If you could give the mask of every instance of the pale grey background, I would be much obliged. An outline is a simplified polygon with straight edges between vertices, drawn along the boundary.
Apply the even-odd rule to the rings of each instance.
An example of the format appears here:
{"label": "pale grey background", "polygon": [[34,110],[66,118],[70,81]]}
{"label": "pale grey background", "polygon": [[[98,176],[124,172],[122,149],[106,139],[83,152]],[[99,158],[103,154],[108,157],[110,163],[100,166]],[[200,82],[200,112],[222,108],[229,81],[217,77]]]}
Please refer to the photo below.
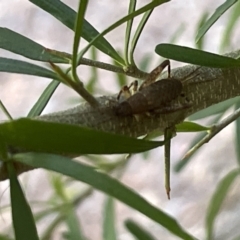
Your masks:
{"label": "pale grey background", "polygon": [[[184,228],[200,239],[204,239],[204,222],[207,205],[220,179],[237,166],[234,144],[234,124],[231,124],[209,143],[203,147],[194,157],[193,161],[179,174],[172,173],[172,184],[171,201],[167,200],[164,187],[163,158],[162,148],[151,151],[148,160],[143,160],[142,155],[138,154],[132,158],[124,175],[122,182],[134,189],[152,203],[176,218]],[[169,42],[172,36],[181,26],[185,30],[176,43],[187,46],[194,47],[194,36],[197,22],[202,14],[206,11],[212,13],[222,1],[215,1],[187,0],[179,1],[175,0],[156,9],[152,15],[138,43],[135,59],[139,64],[142,58],[150,54],[151,62],[148,72],[162,60],[154,52],[154,48],[158,43]],[[71,52],[73,37],[73,32],[46,13],[27,1],[21,0],[10,1],[6,0],[0,0],[0,26],[9,28],[26,36],[47,47],[62,51]],[[50,81],[46,79],[14,74],[0,73],[0,98],[8,109],[14,118],[25,116]],[[227,197],[216,225],[216,240],[234,239],[235,234],[240,234],[239,223],[240,218],[239,203],[240,195],[239,178],[235,183]],[[91,1],[85,18],[100,31],[104,30],[110,23],[117,20],[126,14],[128,1],[117,1],[104,0],[100,1]],[[104,196],[101,192],[96,192],[83,203],[77,211],[87,237],[96,240],[101,239],[101,216]],[[128,216],[139,222],[152,232],[153,231],[157,239],[178,239],[152,221],[121,203],[117,202],[116,206],[118,225],[118,240],[129,240],[134,238],[124,229],[123,222]],[[52,192],[49,186],[46,172],[42,170],[35,170],[21,176],[28,200],[46,200]],[[64,86],[60,86],[47,107],[44,113],[65,109],[71,106],[71,101],[77,98],[77,94]],[[213,52],[218,52],[221,34],[225,27],[229,15],[225,14],[211,29],[206,38],[206,44],[204,49]],[[172,145],[172,164],[185,153],[195,134],[178,134]],[[103,93],[117,93],[119,89],[115,81],[115,74],[100,70],[98,82],[99,96]],[[124,44],[124,27],[122,26],[105,37],[117,48],[122,51]],[[9,194],[8,181],[0,183],[1,205],[4,206],[9,200]],[[3,210],[0,220],[1,233],[9,227],[10,215]],[[80,66],[79,71],[83,80],[90,76],[89,68]],[[239,48],[239,32],[237,28],[232,42],[233,49]],[[20,57],[0,49],[0,56],[24,59]],[[69,1],[63,1],[77,10],[78,1]],[[61,239],[61,232],[66,229],[63,225],[55,235],[54,239]],[[99,54],[99,61],[112,62],[106,55]],[[48,225],[49,221],[45,221],[39,226],[40,231]],[[1,121],[7,118],[0,112]],[[173,67],[180,65],[176,62],[172,62]],[[147,2],[139,1],[139,6]]]}

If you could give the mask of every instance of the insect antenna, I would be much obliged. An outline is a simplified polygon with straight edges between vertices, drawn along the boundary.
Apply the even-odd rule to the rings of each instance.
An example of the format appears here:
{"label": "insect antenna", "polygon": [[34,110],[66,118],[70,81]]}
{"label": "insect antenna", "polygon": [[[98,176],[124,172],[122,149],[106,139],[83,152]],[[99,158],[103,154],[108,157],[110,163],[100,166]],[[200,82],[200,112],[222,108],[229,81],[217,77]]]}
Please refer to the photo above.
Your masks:
{"label": "insect antenna", "polygon": [[190,80],[197,77],[199,74],[200,76],[200,73],[196,73],[197,71],[198,70],[202,67],[200,66],[197,67],[191,72],[187,75],[180,81],[183,83],[185,83]]}

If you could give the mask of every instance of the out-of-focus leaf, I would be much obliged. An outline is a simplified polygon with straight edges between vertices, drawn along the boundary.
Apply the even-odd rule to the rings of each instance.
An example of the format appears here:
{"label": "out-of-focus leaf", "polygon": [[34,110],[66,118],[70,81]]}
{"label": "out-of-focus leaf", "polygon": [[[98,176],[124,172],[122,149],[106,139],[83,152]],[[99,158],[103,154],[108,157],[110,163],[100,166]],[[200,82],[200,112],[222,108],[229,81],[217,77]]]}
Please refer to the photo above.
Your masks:
{"label": "out-of-focus leaf", "polygon": [[33,216],[29,205],[25,198],[24,194],[18,181],[12,162],[8,162],[10,163],[7,163],[7,167],[10,180],[10,192],[11,198],[12,214],[13,224],[15,235],[16,240],[24,240],[28,239],[35,240],[39,240]]}
{"label": "out-of-focus leaf", "polygon": [[[200,32],[199,31],[204,24],[205,24],[207,19],[209,15],[208,12],[206,12],[202,14],[196,28],[196,32]],[[204,36],[206,35],[203,35],[196,43],[195,41],[196,48],[200,49],[201,51],[204,47]]]}
{"label": "out-of-focus leaf", "polygon": [[[235,145],[236,152],[238,164],[240,165],[240,118],[239,118],[234,122],[236,123],[236,127],[235,138],[236,138]],[[240,100],[237,104],[236,102],[235,108],[236,110],[240,108]]]}
{"label": "out-of-focus leaf", "polygon": [[103,229],[103,238],[101,239],[108,240],[115,240],[117,239],[116,235],[115,222],[115,213],[114,200],[112,197],[108,196],[105,202],[104,211],[103,218],[104,216]]}
{"label": "out-of-focus leaf", "polygon": [[16,154],[12,156],[13,160],[35,167],[39,167],[58,172],[62,174],[76,179],[86,183],[103,192],[119,200],[150,218],[160,224],[164,227],[169,231],[179,237],[185,240],[194,240],[195,238],[189,234],[179,225],[177,221],[159,209],[155,207],[149,203],[143,198],[133,191],[116,180],[103,173],[99,172],[84,164],[77,162],[65,157],[48,154],[28,153],[21,154]]}
{"label": "out-of-focus leaf", "polygon": [[165,143],[162,141],[147,141],[100,131],[68,124],[63,124],[26,119],[20,119],[13,121],[0,124],[0,139],[7,144],[25,149],[29,151],[40,151],[52,153],[57,153],[78,155],[83,154],[105,154],[128,153],[135,153],[149,150],[160,146]]}
{"label": "out-of-focus leaf", "polygon": [[77,60],[78,49],[79,47],[81,37],[83,34],[84,18],[85,13],[87,8],[88,2],[88,0],[81,0],[80,2],[79,0],[79,5],[78,12],[76,17],[75,26],[75,30],[73,46],[72,63],[72,74],[75,81],[78,81],[77,73],[76,70],[78,65]]}
{"label": "out-of-focus leaf", "polygon": [[68,227],[68,233],[67,231],[68,239],[71,240],[84,240],[86,239],[83,235],[81,231],[80,223],[77,216],[75,212],[74,206],[72,206],[72,209],[68,212],[66,220],[66,223]]}
{"label": "out-of-focus leaf", "polygon": [[27,58],[44,62],[66,63],[69,63],[69,60],[65,58],[61,58],[61,57],[51,53],[43,46],[20,34],[13,31],[9,29],[0,27],[0,48],[4,49],[9,51],[23,56]]}
{"label": "out-of-focus leaf", "polygon": [[239,11],[240,13],[240,1],[238,1],[234,8],[233,8],[231,13],[229,14],[228,18],[228,22],[223,33],[221,34],[222,36],[222,38],[220,46],[220,51],[223,52],[227,46],[228,47],[231,44],[231,40],[234,38],[232,36],[234,28],[238,22],[238,20],[240,16]]}
{"label": "out-of-focus leaf", "polygon": [[192,122],[185,121],[177,125],[176,126],[177,132],[193,132],[206,131],[210,129],[209,127],[206,127],[196,123]]}
{"label": "out-of-focus leaf", "polygon": [[[190,157],[184,157],[179,161],[175,164],[174,169],[175,172],[181,172],[179,171],[183,170],[183,168],[187,166],[187,165],[190,161],[191,160],[193,159],[191,155]],[[200,141],[209,133],[201,133],[199,134],[198,134],[196,138],[191,142],[189,149],[191,149]],[[210,121],[209,121],[208,125],[212,125],[212,123],[218,122],[220,118],[221,118],[224,113],[223,111],[223,113],[218,115]]]}
{"label": "out-of-focus leaf", "polygon": [[240,239],[240,235],[238,235],[238,236],[232,239],[233,240],[239,240]]}
{"label": "out-of-focus leaf", "polygon": [[[129,58],[129,45],[132,29],[133,19],[130,19],[127,23],[125,34],[125,47],[124,49],[125,61],[127,64],[128,67],[130,65]],[[135,11],[136,6],[136,2],[138,1],[135,0],[131,0],[129,1],[128,14],[130,14]]]}
{"label": "out-of-focus leaf", "polygon": [[0,101],[0,108],[1,108],[3,112],[9,120],[13,120],[12,116],[11,115],[1,100]]}
{"label": "out-of-focus leaf", "polygon": [[5,235],[0,234],[0,240],[15,240]]}
{"label": "out-of-focus leaf", "polygon": [[[98,73],[97,68],[93,67],[91,70],[91,75],[85,86],[86,90],[93,94],[95,93],[96,83],[98,79]],[[91,56],[90,60],[91,59],[94,61],[98,60],[97,59],[97,53],[96,48],[92,48],[91,51]],[[121,75],[125,76],[124,74]]]}
{"label": "out-of-focus leaf", "polygon": [[[50,14],[61,22],[66,26],[72,30],[74,30],[74,26],[76,17],[76,12],[66,5],[61,1],[57,0],[28,0]],[[124,65],[124,61],[106,39],[102,37],[99,37],[98,41],[96,41],[93,45],[98,49],[111,57],[120,63]],[[90,23],[85,20],[84,20],[82,36],[85,40],[89,42],[96,37],[99,33]]]}
{"label": "out-of-focus leaf", "polygon": [[149,233],[151,232],[149,232],[141,226],[135,222],[131,220],[127,220],[126,222],[125,220],[125,225],[128,230],[139,240],[155,240],[155,238]]}
{"label": "out-of-focus leaf", "polygon": [[179,39],[186,29],[186,25],[182,23],[180,23],[178,27],[175,31],[170,37],[169,43],[173,43],[172,44],[174,43]]}
{"label": "out-of-focus leaf", "polygon": [[148,4],[147,4],[141,8],[130,14],[122,18],[116,22],[106,29],[93,39],[92,40],[79,54],[78,57],[78,61],[79,63],[83,56],[86,52],[87,52],[90,47],[95,44],[96,40],[97,41],[105,35],[122,24],[139,15],[160,5],[169,1],[171,0],[153,0]]}
{"label": "out-of-focus leaf", "polygon": [[45,68],[26,62],[18,60],[11,59],[5,58],[0,57],[0,72],[4,72],[15,73],[31,75],[42,77],[49,78],[53,79],[58,80],[58,76],[53,72]]}
{"label": "out-of-focus leaf", "polygon": [[156,46],[155,51],[156,53],[165,58],[172,59],[174,60],[192,64],[204,66],[209,67],[220,68],[239,67],[240,65],[240,60],[208,52],[200,50],[187,47],[170,44],[160,44]]}
{"label": "out-of-focus leaf", "polygon": [[34,105],[28,114],[29,119],[30,118],[35,117],[40,115],[49,101],[53,94],[61,82],[53,80],[47,87],[41,95],[40,97]]}
{"label": "out-of-focus leaf", "polygon": [[206,33],[213,24],[218,20],[220,16],[224,13],[234,4],[239,0],[226,0],[223,4],[218,7],[214,13],[205,23],[200,29],[196,37],[196,40],[194,41],[198,42]]}
{"label": "out-of-focus leaf", "polygon": [[151,9],[145,12],[139,24],[133,37],[131,42],[130,55],[131,64],[135,65],[134,56],[134,52],[138,41],[145,26],[152,13],[154,9],[154,8]]}
{"label": "out-of-focus leaf", "polygon": [[214,239],[213,233],[215,220],[219,212],[223,202],[233,182],[240,174],[240,173],[239,169],[234,169],[236,170],[233,170],[224,177],[218,185],[208,207],[205,225],[206,227],[207,240],[211,240]]}

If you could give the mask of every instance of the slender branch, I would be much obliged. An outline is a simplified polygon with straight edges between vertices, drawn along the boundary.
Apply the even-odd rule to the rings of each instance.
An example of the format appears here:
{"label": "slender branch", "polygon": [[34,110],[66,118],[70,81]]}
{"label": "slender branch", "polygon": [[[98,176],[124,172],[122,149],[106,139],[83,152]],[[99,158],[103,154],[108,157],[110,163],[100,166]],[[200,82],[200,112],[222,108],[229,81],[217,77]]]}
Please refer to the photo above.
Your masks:
{"label": "slender branch", "polygon": [[[160,114],[157,114],[151,117],[146,116],[142,116],[140,121],[137,121],[133,116],[123,117],[117,117],[115,113],[114,109],[118,103],[115,96],[105,96],[98,98],[99,106],[98,108],[92,108],[87,102],[76,107],[63,111],[41,116],[37,118],[38,120],[72,124],[83,126],[114,133],[116,133],[136,137],[150,133],[155,130],[162,130],[182,122],[185,118],[198,111],[215,104],[240,95],[240,68],[231,68],[223,69],[200,67],[189,65],[184,67],[172,70],[172,77],[183,80],[183,91],[192,103],[191,107],[185,108],[174,107],[182,103],[182,98],[180,97],[171,104],[172,108],[168,111],[167,109]],[[16,166],[18,174],[25,171],[30,170],[30,166],[22,165],[16,162]],[[6,176],[4,164],[0,166],[0,180],[6,179]],[[185,77],[195,71],[195,77],[184,82]],[[240,50],[228,54],[228,56],[237,57],[240,55]]]}
{"label": "slender branch", "polygon": [[139,79],[145,79],[147,78],[149,74],[145,72],[140,70],[137,68],[133,66],[129,68],[125,69],[122,67],[114,66],[114,65],[98,61],[94,61],[86,58],[82,58],[80,62],[80,64],[86,65],[88,66],[92,66],[97,68],[102,69],[113,72],[118,73],[125,74],[125,75]]}
{"label": "slender branch", "polygon": [[[118,73],[124,74],[128,76],[143,80],[147,78],[149,74],[143,71],[139,70],[136,66],[132,66],[127,68],[121,67],[106,63],[86,58],[82,58],[79,63],[79,65],[85,65],[90,66],[101,69],[113,72]],[[49,53],[54,54],[57,56],[68,59],[70,62],[72,59],[72,55],[68,53],[64,52],[62,52],[46,48],[46,51],[51,52]]]}
{"label": "slender branch", "polygon": [[79,80],[77,75],[75,76],[75,80],[71,79],[67,74],[68,73],[63,72],[61,68],[54,64],[50,62],[50,64],[52,68],[60,77],[61,81],[67,85],[72,87],[84,100],[90,104],[90,106],[95,108],[99,106],[98,100],[84,88],[83,83]]}
{"label": "slender branch", "polygon": [[202,146],[206,143],[208,143],[211,139],[228,125],[234,121],[239,117],[240,117],[240,109],[239,109],[234,112],[234,113],[227,117],[219,123],[212,126],[210,130],[209,130],[207,135],[193,147],[188,151],[182,159],[183,160],[190,157],[191,156]]}
{"label": "slender branch", "polygon": [[96,98],[87,91],[84,87],[82,83],[82,82],[78,81],[80,82],[75,82],[71,81],[70,85],[74,88],[76,92],[77,91],[82,98],[90,104],[90,106],[95,108],[99,106],[99,104]]}

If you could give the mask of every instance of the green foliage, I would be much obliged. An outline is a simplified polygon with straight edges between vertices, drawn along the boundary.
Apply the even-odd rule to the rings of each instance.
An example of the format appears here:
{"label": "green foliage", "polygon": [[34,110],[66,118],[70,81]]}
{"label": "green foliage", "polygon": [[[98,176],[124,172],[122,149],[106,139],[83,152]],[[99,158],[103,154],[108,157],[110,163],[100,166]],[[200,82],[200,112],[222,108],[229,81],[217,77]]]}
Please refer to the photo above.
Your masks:
{"label": "green foliage", "polygon": [[240,61],[233,58],[228,57],[215,54],[196,49],[194,49],[187,47],[179,46],[171,44],[160,44],[156,46],[155,51],[158,54],[163,57],[187,63],[204,66],[208,67],[223,68],[235,67],[240,66]]}
{"label": "green foliage", "polygon": [[[0,102],[1,107],[11,121],[0,124],[0,168],[3,163],[7,166],[5,170],[10,180],[11,205],[14,235],[16,240],[37,239],[47,240],[52,239],[55,230],[63,222],[68,229],[62,234],[62,239],[75,240],[86,240],[84,231],[81,227],[80,219],[75,210],[91,193],[94,188],[106,194],[106,200],[104,205],[102,231],[104,240],[113,240],[118,239],[117,219],[115,205],[116,199],[152,220],[175,236],[187,240],[197,239],[185,230],[177,220],[158,207],[154,206],[133,190],[109,175],[113,170],[120,171],[131,157],[131,153],[141,153],[166,144],[171,144],[167,141],[149,141],[149,139],[161,136],[163,132],[156,132],[142,139],[136,139],[72,125],[46,122],[29,119],[12,120],[4,104]],[[126,69],[137,68],[134,57],[135,52],[138,41],[154,9],[170,0],[154,0],[140,8],[136,9],[137,1],[133,0],[129,1],[128,14],[111,25],[101,33],[85,19],[85,13],[88,7],[88,1],[79,1],[79,7],[77,12],[59,0],[29,0],[35,5],[54,17],[63,24],[74,31],[72,54],[61,52],[54,49],[49,49],[18,33],[0,26],[0,48],[38,62],[35,63],[0,57],[0,72],[24,74],[52,79],[28,114],[28,118],[39,116],[45,108],[58,86],[63,83],[77,92],[83,97],[96,91],[97,71],[94,69],[85,89],[76,70],[81,63],[83,55],[91,48],[92,58],[89,65],[98,67],[96,49],[107,55],[116,66]],[[41,211],[32,213],[31,207],[35,203],[28,203],[17,177],[15,165],[19,163],[34,167],[41,168],[59,173],[59,175],[52,175],[51,180],[53,195],[47,202],[43,203]],[[211,53],[201,50],[170,44],[159,43],[155,49],[156,53],[162,56],[184,62],[210,67],[235,67],[240,65],[240,61],[235,59]],[[239,97],[224,102],[212,108],[205,109],[191,116],[188,120],[176,126],[177,132],[202,132],[192,143],[192,147],[204,137],[211,128],[190,121],[212,116],[209,126],[217,122],[230,107],[240,107]],[[239,175],[239,168],[228,173],[220,182],[210,202],[206,216],[206,233],[207,239],[214,239],[214,224],[219,213],[223,202],[233,182]],[[199,24],[196,39],[199,49],[203,48],[203,38],[217,20],[238,1],[233,0],[224,2],[207,20],[207,14],[202,15]],[[114,44],[107,41],[104,36],[111,32],[126,22],[124,50],[123,56],[114,48]],[[151,232],[132,220],[126,220],[125,225],[128,230],[136,239],[153,240]],[[42,234],[38,234],[36,226],[40,221],[52,215],[56,216]],[[66,189],[73,183],[79,183],[80,181],[89,185],[86,191],[79,190],[70,195]],[[237,3],[226,31],[230,34],[238,18],[239,5]],[[101,154],[122,154],[129,153],[127,161],[121,157],[116,162],[111,162]],[[174,168],[179,173],[193,159],[187,155]],[[91,166],[72,160],[72,156],[84,155],[90,159]],[[238,163],[240,158],[239,149],[240,123],[237,119],[236,148],[238,152]],[[184,31],[181,24],[172,39],[175,43],[177,37]],[[141,20],[134,31],[133,25],[134,18],[142,14]],[[126,75],[118,75],[118,84],[123,85],[126,81]],[[230,41],[230,36],[224,38],[222,45],[224,48]],[[9,236],[2,234],[0,239],[6,240],[13,239],[11,233]],[[83,48],[80,44],[81,38],[85,39],[89,44]],[[52,66],[51,70],[46,67],[39,66],[38,63],[48,63]],[[58,63],[64,64],[69,68],[63,71]],[[143,58],[144,68],[150,62]],[[90,156],[96,153],[100,156]]]}

